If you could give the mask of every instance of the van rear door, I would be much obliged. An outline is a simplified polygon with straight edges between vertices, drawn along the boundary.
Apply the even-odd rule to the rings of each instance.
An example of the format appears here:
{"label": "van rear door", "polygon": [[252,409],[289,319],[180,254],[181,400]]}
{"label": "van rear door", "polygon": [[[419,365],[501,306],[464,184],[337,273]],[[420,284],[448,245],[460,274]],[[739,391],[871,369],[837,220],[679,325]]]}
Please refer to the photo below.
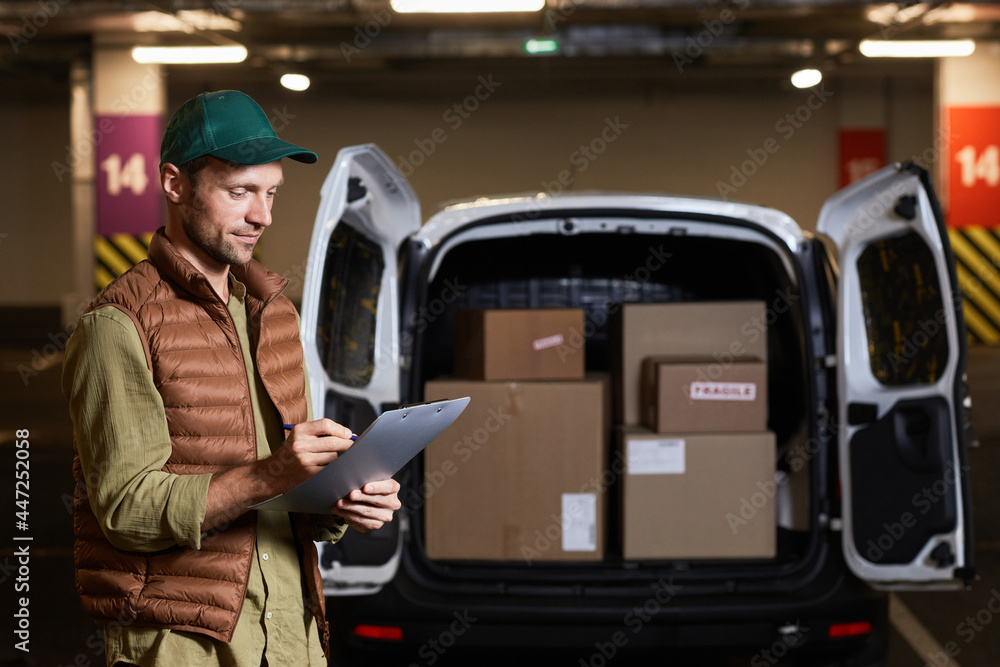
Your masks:
{"label": "van rear door", "polygon": [[[341,149],[324,183],[309,251],[301,313],[301,327],[315,418],[328,417],[360,433],[384,410],[397,407],[400,400],[399,344],[398,251],[403,240],[420,228],[420,207],[415,193],[387,156],[373,144]],[[321,545],[321,563],[328,594],[372,593],[395,575],[402,537],[401,521],[395,521],[366,536],[350,530],[336,545]]]}
{"label": "van rear door", "polygon": [[831,239],[838,248],[838,449],[842,489],[843,549],[849,566],[860,577],[882,588],[954,587],[973,578],[972,524],[966,461],[968,395],[965,380],[966,336],[953,258],[943,220],[927,172],[909,163],[889,166],[839,192],[824,205],[817,230]]}

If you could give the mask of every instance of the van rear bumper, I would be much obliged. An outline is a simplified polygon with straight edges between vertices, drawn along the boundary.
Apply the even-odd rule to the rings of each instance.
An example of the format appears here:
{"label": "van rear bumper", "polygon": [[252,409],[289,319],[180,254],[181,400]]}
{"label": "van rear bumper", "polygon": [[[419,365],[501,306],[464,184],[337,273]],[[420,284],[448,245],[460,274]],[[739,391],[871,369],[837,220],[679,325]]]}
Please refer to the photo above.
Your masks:
{"label": "van rear bumper", "polygon": [[[482,650],[501,651],[515,643],[519,649],[571,652],[587,665],[589,655],[631,654],[657,650],[711,652],[757,657],[763,661],[751,665],[774,665],[766,656],[786,653],[792,656],[855,654],[868,648],[877,655],[884,644],[887,631],[887,594],[875,591],[836,565],[803,590],[765,595],[686,595],[681,584],[661,586],[649,595],[626,600],[614,597],[583,596],[574,600],[556,599],[543,594],[511,596],[500,604],[491,596],[463,598],[450,595],[447,602],[408,586],[405,576],[399,576],[375,596],[328,599],[329,613],[337,647],[361,655],[388,654],[425,665],[437,654]],[[391,640],[370,637],[358,627],[391,628]]]}

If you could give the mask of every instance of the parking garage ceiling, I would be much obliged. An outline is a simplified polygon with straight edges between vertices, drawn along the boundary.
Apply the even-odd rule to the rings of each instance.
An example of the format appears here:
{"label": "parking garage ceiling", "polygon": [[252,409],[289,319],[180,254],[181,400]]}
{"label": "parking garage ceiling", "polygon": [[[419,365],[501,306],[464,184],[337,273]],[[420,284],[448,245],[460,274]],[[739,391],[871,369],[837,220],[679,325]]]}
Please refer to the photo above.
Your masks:
{"label": "parking garage ceiling", "polygon": [[[0,50],[0,82],[9,95],[59,89],[68,81],[70,62],[88,61],[95,46],[243,44],[250,54],[241,65],[170,66],[172,81],[208,79],[205,68],[235,86],[270,85],[282,72],[305,72],[315,83],[342,86],[348,91],[427,92],[488,68],[560,91],[585,88],[662,85],[668,88],[747,89],[787,85],[787,75],[803,66],[820,68],[827,77],[928,77],[931,70],[926,61],[871,60],[860,55],[856,46],[865,38],[912,39],[974,38],[981,40],[1000,39],[1000,3],[905,2],[875,4],[843,0],[552,0],[539,12],[503,14],[396,14],[387,0],[184,0],[153,2],[123,2],[71,0],[35,0],[0,3],[0,26],[10,43]],[[530,39],[555,39],[559,50],[549,54],[530,54],[524,47]]]}

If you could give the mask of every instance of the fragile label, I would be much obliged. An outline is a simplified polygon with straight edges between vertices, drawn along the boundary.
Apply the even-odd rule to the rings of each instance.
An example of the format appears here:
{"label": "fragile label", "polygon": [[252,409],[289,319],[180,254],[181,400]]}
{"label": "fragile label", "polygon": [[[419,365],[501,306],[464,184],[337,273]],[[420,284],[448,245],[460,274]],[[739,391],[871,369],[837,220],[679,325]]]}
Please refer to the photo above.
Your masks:
{"label": "fragile label", "polygon": [[563,493],[562,498],[562,551],[596,551],[596,515],[596,493]]}
{"label": "fragile label", "polygon": [[555,334],[553,335],[537,339],[532,342],[532,346],[535,351],[539,351],[563,344],[564,340],[564,336],[561,334]]}
{"label": "fragile label", "polygon": [[717,400],[752,401],[756,400],[756,383],[750,382],[693,382],[690,386],[689,396],[691,400]]}
{"label": "fragile label", "polygon": [[685,470],[685,439],[661,439],[659,440],[629,440],[627,456],[628,474],[638,475],[647,474],[683,474]]}

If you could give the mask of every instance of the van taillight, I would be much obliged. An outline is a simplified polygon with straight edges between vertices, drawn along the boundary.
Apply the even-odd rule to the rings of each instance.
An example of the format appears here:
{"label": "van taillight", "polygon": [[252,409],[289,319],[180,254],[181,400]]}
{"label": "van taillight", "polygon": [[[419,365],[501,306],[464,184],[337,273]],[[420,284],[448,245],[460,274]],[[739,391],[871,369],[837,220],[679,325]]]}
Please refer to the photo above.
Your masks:
{"label": "van taillight", "polygon": [[362,624],[356,626],[353,630],[353,634],[358,637],[369,639],[392,641],[402,641],[402,630],[400,627],[392,626],[368,625]]}
{"label": "van taillight", "polygon": [[842,638],[862,635],[871,633],[872,629],[871,623],[867,621],[861,621],[857,622],[853,622],[833,624],[829,626],[829,638]]}

